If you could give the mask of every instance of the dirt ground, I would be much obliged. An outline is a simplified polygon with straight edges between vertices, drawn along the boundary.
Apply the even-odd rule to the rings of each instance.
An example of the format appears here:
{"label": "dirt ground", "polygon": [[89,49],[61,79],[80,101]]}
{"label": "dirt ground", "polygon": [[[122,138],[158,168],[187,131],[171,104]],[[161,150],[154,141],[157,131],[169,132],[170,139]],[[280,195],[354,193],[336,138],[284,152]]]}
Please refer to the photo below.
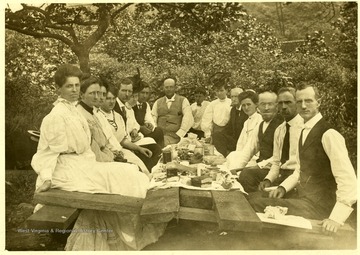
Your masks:
{"label": "dirt ground", "polygon": [[[357,248],[357,237],[356,232],[351,235],[330,237],[316,234],[310,234],[269,230],[265,228],[261,233],[241,232],[223,232],[219,230],[217,224],[204,222],[199,222],[183,220],[178,221],[172,220],[169,224],[164,234],[157,242],[146,247],[142,250],[149,251],[158,251],[221,250],[330,250],[351,250],[355,251]],[[18,171],[10,173],[6,173],[6,245],[5,249],[11,251],[62,251],[66,245],[67,234],[50,234],[44,233],[40,234],[19,232],[19,229],[25,229],[25,221],[31,214],[34,206],[32,203],[32,196],[34,189],[34,183],[36,176],[33,171]]]}
{"label": "dirt ground", "polygon": [[[174,219],[169,224],[163,236],[155,243],[148,246],[143,249],[145,251],[166,251],[170,250],[174,251],[205,250],[299,250],[356,250],[356,235],[344,237],[338,237],[334,238],[320,235],[310,234],[302,234],[286,232],[281,233],[267,230],[261,233],[237,232],[225,232],[219,231],[217,225],[210,223],[181,220],[177,223]],[[19,233],[15,228],[6,232],[6,250],[13,251],[61,251],[65,248],[67,234],[47,234]]]}

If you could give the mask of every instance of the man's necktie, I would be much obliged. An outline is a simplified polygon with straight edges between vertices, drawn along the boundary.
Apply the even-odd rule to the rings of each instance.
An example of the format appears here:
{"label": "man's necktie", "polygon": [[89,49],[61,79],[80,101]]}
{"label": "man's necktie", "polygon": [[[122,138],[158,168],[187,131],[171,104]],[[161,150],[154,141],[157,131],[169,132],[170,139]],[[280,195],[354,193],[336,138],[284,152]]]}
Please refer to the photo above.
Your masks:
{"label": "man's necktie", "polygon": [[286,125],[286,131],[285,135],[282,149],[281,160],[280,160],[283,165],[289,158],[290,142],[289,130],[290,126],[287,122]]}
{"label": "man's necktie", "polygon": [[125,124],[127,120],[125,106],[122,106],[121,109],[122,113],[122,117],[123,117]]}

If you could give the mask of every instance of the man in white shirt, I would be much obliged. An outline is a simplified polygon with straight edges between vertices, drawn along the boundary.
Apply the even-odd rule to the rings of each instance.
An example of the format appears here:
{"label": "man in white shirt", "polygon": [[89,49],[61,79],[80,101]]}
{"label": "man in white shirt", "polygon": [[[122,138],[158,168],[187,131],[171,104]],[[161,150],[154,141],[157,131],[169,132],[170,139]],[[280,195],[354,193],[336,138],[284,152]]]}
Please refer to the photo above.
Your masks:
{"label": "man in white shirt", "polygon": [[264,189],[273,185],[277,185],[280,183],[293,173],[296,167],[296,155],[299,137],[304,125],[304,121],[297,113],[295,95],[295,88],[289,87],[281,87],[278,92],[278,104],[279,112],[284,118],[286,121],[279,125],[274,134],[274,145],[272,161],[270,170],[263,180],[259,185],[259,190],[263,191]]}
{"label": "man in white shirt", "polygon": [[[132,96],[133,92],[133,86],[132,81],[128,78],[124,78],[120,80],[119,91],[116,100],[114,111],[118,112],[122,117],[125,123],[127,131],[131,138],[131,142],[135,143],[140,146],[147,149],[152,153],[148,153],[147,157],[136,152],[135,152],[139,158],[141,158],[150,171],[154,165],[155,166],[161,154],[161,149],[159,145],[155,143],[153,139],[149,137],[144,138],[140,132],[140,126],[137,122],[135,117],[134,112],[127,102],[129,101]],[[140,137],[140,139],[137,138]]]}
{"label": "man in white shirt", "polygon": [[218,83],[213,86],[213,88],[215,91],[217,98],[210,103],[205,110],[201,123],[201,128],[204,132],[205,136],[205,142],[211,142],[211,138],[212,134],[216,132],[220,132],[224,129],[230,118],[231,104],[231,99],[227,98],[228,89],[227,91],[225,81],[219,80]]}
{"label": "man in white shirt", "polygon": [[[321,113],[319,112],[320,98],[316,88],[307,84],[302,84],[296,92],[296,98],[297,110],[299,114],[304,120],[304,128],[299,139],[299,144],[297,157],[298,165],[293,174],[288,177],[277,189],[269,193],[269,198],[264,198],[250,194],[249,201],[256,211],[263,212],[264,208],[269,205],[274,205],[288,207],[288,215],[298,215],[306,218],[323,220],[322,225],[323,231],[328,232],[336,232],[341,225],[343,225],[353,210],[352,205],[357,201],[357,182],[354,169],[350,161],[344,139],[341,134],[334,130],[330,126],[322,117]],[[286,196],[296,186],[298,194]]]}
{"label": "man in white shirt", "polygon": [[176,78],[166,78],[163,83],[163,85],[165,96],[157,99],[153,106],[152,113],[154,120],[158,127],[162,129],[164,134],[164,145],[175,144],[179,142],[181,138],[183,138],[192,126],[194,122],[189,102],[186,98],[175,93],[176,89]]}
{"label": "man in white shirt", "polygon": [[200,87],[200,88],[195,89],[194,95],[195,97],[195,101],[192,105],[191,103],[191,108],[194,119],[194,123],[192,127],[189,131],[189,133],[192,133],[197,134],[199,139],[203,138],[204,137],[204,133],[201,129],[201,123],[205,110],[210,103],[209,101],[205,100],[204,100],[206,95],[206,91],[205,89]]}
{"label": "man in white shirt", "polygon": [[[277,95],[273,92],[265,91],[259,94],[259,101],[258,108],[262,116],[263,120],[254,131],[244,147],[241,151],[236,151],[229,154],[227,158],[227,162],[229,169],[242,169],[239,177],[239,181],[246,192],[252,192],[256,191],[260,182],[262,181],[269,171],[271,165],[273,153],[274,133],[277,127],[284,122],[283,117],[278,114],[277,99]],[[256,154],[260,154],[254,166],[245,167]]]}

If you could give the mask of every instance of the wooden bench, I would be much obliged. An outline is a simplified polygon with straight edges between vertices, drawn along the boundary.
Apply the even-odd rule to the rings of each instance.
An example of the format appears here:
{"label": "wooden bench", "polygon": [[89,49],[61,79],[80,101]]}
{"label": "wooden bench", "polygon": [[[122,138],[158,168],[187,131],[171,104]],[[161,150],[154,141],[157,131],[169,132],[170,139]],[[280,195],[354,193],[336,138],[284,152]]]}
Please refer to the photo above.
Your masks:
{"label": "wooden bench", "polygon": [[72,192],[54,189],[48,191],[34,194],[34,203],[44,204],[45,206],[29,217],[26,222],[28,228],[41,229],[52,229],[56,228],[61,229],[67,229],[77,218],[82,208],[83,209],[89,209],[109,211],[117,211],[127,213],[139,213],[144,199],[111,194],[94,194],[78,192]]}
{"label": "wooden bench", "polygon": [[26,222],[26,227],[30,229],[68,229],[71,225],[77,218],[79,214],[80,210],[78,209],[70,208],[66,207],[46,205],[40,209],[29,217]]}

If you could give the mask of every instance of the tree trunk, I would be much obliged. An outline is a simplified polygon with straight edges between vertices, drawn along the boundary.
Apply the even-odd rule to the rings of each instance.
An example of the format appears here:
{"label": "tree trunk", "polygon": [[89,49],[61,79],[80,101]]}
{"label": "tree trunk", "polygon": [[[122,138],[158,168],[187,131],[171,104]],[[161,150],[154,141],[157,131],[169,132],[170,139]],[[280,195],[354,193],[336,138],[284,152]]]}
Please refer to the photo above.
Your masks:
{"label": "tree trunk", "polygon": [[90,73],[89,57],[90,49],[89,49],[83,45],[77,45],[73,47],[72,48],[72,49],[75,54],[78,58],[80,66],[80,70],[81,69],[83,73]]}

